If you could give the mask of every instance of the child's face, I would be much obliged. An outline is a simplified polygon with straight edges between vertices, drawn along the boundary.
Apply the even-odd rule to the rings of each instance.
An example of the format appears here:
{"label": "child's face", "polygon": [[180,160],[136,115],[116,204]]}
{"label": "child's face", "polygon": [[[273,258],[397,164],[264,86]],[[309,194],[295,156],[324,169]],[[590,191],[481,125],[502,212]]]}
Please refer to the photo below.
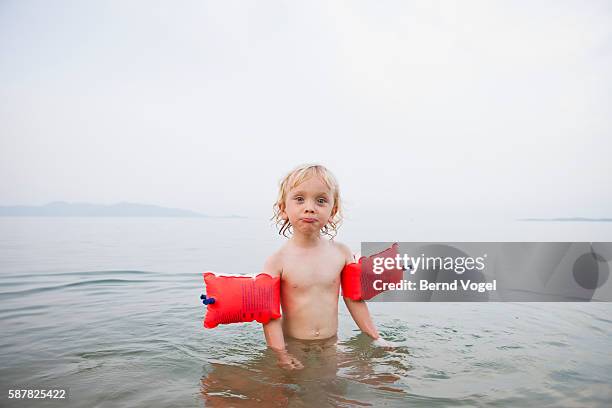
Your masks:
{"label": "child's face", "polygon": [[318,177],[310,177],[289,191],[285,200],[285,208],[280,215],[285,219],[289,220],[294,230],[306,234],[318,233],[330,220],[333,216],[334,201],[332,192],[323,181]]}

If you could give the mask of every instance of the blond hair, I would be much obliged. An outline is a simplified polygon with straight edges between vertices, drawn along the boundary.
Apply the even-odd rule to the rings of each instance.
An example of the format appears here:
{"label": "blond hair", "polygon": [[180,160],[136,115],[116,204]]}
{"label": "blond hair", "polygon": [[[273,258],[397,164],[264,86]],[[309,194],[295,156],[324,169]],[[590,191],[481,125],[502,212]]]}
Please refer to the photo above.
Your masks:
{"label": "blond hair", "polygon": [[312,177],[319,177],[326,185],[331,190],[334,202],[331,214],[331,219],[320,231],[325,235],[329,235],[331,240],[337,235],[337,231],[342,221],[342,212],[339,188],[338,182],[332,173],[326,167],[316,164],[305,164],[297,167],[291,171],[280,181],[278,198],[273,207],[274,214],[271,220],[273,220],[279,228],[279,234],[287,237],[286,232],[292,233],[291,229],[292,225],[288,219],[283,219],[281,214],[285,209],[285,202],[288,192],[306,180]]}

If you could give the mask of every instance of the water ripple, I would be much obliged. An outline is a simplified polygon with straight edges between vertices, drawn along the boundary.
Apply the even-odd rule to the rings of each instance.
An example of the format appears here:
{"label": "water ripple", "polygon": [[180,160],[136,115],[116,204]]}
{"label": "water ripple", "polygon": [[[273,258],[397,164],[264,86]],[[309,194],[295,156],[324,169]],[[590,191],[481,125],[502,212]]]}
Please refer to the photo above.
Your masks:
{"label": "water ripple", "polygon": [[75,282],[54,286],[40,287],[21,291],[3,292],[0,293],[0,298],[7,298],[25,296],[50,291],[60,290],[74,287],[89,286],[104,285],[108,284],[115,285],[152,282],[149,280],[139,280],[117,279],[99,279],[97,280]]}
{"label": "water ripple", "polygon": [[155,272],[144,271],[134,270],[109,270],[107,271],[84,271],[48,273],[26,274],[4,274],[0,275],[0,279],[19,278],[39,278],[49,276],[85,276],[108,275],[158,275],[161,273]]}

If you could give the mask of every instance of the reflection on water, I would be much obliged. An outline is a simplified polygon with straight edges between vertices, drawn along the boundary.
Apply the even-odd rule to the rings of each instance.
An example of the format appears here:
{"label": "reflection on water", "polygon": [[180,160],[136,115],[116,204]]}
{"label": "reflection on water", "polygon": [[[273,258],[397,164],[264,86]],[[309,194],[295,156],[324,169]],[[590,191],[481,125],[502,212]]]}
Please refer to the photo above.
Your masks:
{"label": "reflection on water", "polygon": [[[373,406],[371,395],[360,401],[349,389],[359,384],[386,392],[397,393],[398,398],[405,392],[394,385],[409,368],[400,357],[409,355],[405,346],[388,349],[373,347],[367,336],[361,334],[351,338],[344,342],[338,342],[338,337],[322,340],[309,340],[287,339],[287,350],[304,364],[304,369],[288,371],[277,367],[275,354],[267,350],[240,365],[234,365],[213,363],[207,370],[207,374],[201,378],[201,394],[207,406],[217,407],[236,406],[280,406],[310,407],[317,406]],[[385,360],[392,371],[376,373],[372,364],[373,360]],[[396,354],[400,359],[392,359],[391,354]]]}

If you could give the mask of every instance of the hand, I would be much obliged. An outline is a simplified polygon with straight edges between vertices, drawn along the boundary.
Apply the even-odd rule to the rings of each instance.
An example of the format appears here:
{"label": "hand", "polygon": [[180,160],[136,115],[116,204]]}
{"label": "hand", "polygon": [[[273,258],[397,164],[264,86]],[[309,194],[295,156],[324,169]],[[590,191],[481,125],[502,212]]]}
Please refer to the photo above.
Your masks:
{"label": "hand", "polygon": [[289,353],[285,350],[281,351],[277,351],[277,355],[278,359],[277,364],[280,368],[287,370],[300,370],[304,368],[303,364],[295,357]]}
{"label": "hand", "polygon": [[389,349],[394,347],[396,346],[392,343],[388,341],[387,341],[381,337],[379,337],[373,341],[372,344],[375,346]]}

